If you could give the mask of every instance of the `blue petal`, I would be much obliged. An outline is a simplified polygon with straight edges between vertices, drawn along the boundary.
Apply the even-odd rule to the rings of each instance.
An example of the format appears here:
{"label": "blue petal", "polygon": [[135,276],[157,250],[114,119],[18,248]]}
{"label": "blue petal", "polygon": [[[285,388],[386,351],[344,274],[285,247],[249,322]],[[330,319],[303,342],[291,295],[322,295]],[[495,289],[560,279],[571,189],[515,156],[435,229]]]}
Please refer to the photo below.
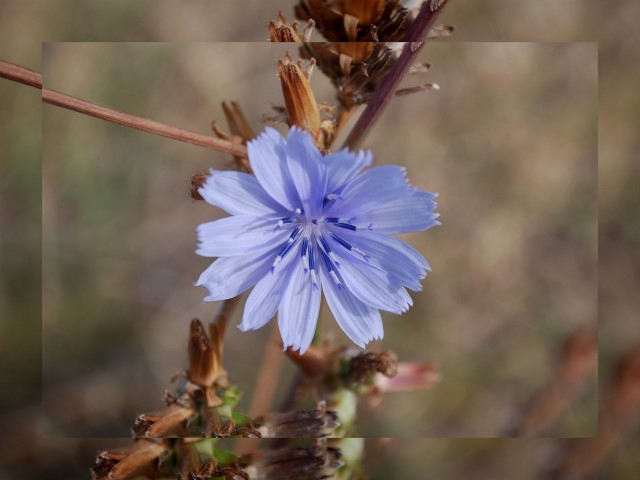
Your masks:
{"label": "blue petal", "polygon": [[385,204],[402,198],[411,195],[413,191],[408,185],[405,175],[406,171],[404,167],[394,166],[382,166],[372,168],[359,175],[344,188],[339,197],[324,213],[325,216],[330,216],[350,218],[377,208]]}
{"label": "blue petal", "polygon": [[285,228],[277,228],[276,220],[261,219],[244,215],[237,215],[220,219],[215,221],[202,224],[197,227],[197,235],[199,243],[196,253],[200,255],[212,257],[242,255],[252,252],[269,250],[283,243],[291,232],[293,227]]}
{"label": "blue petal", "polygon": [[351,219],[351,223],[355,225],[360,229],[368,229],[383,233],[395,234],[422,231],[440,224],[436,219],[440,216],[434,212],[436,205],[434,198],[438,195],[425,191],[417,190],[411,195],[389,203]]}
{"label": "blue petal", "polygon": [[299,251],[299,246],[295,251],[291,252],[277,265],[272,273],[267,273],[255,286],[248,298],[244,310],[242,323],[238,327],[243,331],[259,329],[271,320],[275,313],[282,299],[284,287],[293,270],[292,262],[299,260],[297,254]]}
{"label": "blue petal", "polygon": [[326,193],[330,194],[338,192],[360,172],[364,168],[371,165],[372,161],[372,155],[370,151],[365,152],[361,150],[356,154],[351,152],[346,148],[337,152],[329,154],[324,157],[324,161],[327,168],[327,182]]}
{"label": "blue petal", "polygon": [[[389,273],[395,282],[403,285],[415,291],[423,290],[419,281],[426,276],[426,270],[430,270],[430,266],[426,260],[419,252],[402,240],[391,236],[370,231],[358,231],[354,232],[342,230],[336,233],[339,237],[347,242],[353,247],[357,248],[368,255],[367,261]],[[357,258],[362,258],[356,253],[352,253]]]}
{"label": "blue petal", "polygon": [[314,286],[311,280],[310,272],[305,270],[303,262],[298,259],[295,264],[282,298],[278,311],[278,322],[284,348],[291,346],[294,351],[299,349],[301,354],[305,353],[312,341],[318,318],[321,299],[321,285]]}
{"label": "blue petal", "polygon": [[383,327],[381,317],[378,309],[370,307],[359,300],[346,288],[339,288],[331,278],[324,264],[321,267],[320,276],[327,302],[338,324],[349,338],[356,344],[363,348],[371,341],[383,338]]}
{"label": "blue petal", "polygon": [[219,207],[233,215],[273,216],[275,214],[282,216],[286,211],[268,195],[254,176],[242,172],[226,171],[217,171],[212,169],[211,174],[199,192],[208,203]]}
{"label": "blue petal", "polygon": [[292,211],[299,207],[300,202],[288,168],[286,154],[286,141],[277,131],[272,128],[267,127],[263,133],[248,143],[248,154],[252,169],[258,181],[269,195],[288,210]]}
{"label": "blue petal", "polygon": [[361,301],[372,307],[399,314],[405,312],[412,304],[411,298],[405,289],[399,284],[387,273],[376,266],[354,257],[343,249],[337,242],[330,240],[333,251],[339,262],[338,271],[350,292]]}
{"label": "blue petal", "polygon": [[264,253],[258,253],[229,257],[223,257],[218,259],[202,273],[195,286],[205,285],[210,295],[205,297],[203,301],[216,301],[235,297],[255,284],[270,271],[273,261],[277,253],[277,248]]}
{"label": "blue petal", "polygon": [[287,153],[287,161],[291,177],[302,203],[301,207],[308,217],[316,217],[320,214],[325,193],[327,178],[326,168],[321,155],[308,132],[292,127],[288,136],[286,149]]}

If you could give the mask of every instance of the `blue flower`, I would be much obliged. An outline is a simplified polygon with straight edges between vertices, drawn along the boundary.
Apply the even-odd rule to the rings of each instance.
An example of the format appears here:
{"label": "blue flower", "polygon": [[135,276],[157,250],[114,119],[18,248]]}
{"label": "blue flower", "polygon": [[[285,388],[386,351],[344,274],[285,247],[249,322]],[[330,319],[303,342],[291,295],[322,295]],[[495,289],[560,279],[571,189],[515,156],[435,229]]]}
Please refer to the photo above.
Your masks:
{"label": "blue flower", "polygon": [[403,166],[378,166],[359,173],[373,161],[370,152],[351,153],[346,149],[323,156],[305,131],[292,127],[286,140],[271,127],[248,144],[248,155],[255,176],[235,171],[213,171],[199,192],[206,201],[227,211],[231,216],[197,226],[198,255],[219,258],[203,272],[196,284],[206,287],[209,293],[204,301],[216,301],[231,298],[254,286],[247,300],[240,329],[244,331],[261,328],[278,312],[278,322],[284,346],[304,353],[310,345],[316,327],[323,289],[328,304],[339,325],[354,343],[363,347],[369,342],[383,337],[383,328],[379,309],[400,314],[413,304],[406,289],[421,291],[420,281],[431,268],[423,256],[403,241],[389,235],[424,230],[438,224],[435,199],[436,194],[415,189],[408,184]]}

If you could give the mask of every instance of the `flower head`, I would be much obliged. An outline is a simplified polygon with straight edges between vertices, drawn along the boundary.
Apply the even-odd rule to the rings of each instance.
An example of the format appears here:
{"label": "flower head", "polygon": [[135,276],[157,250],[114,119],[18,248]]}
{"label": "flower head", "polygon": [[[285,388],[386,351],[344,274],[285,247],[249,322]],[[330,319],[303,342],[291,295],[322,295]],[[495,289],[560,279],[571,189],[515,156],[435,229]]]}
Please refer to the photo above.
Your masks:
{"label": "flower head", "polygon": [[215,301],[231,298],[254,286],[246,304],[240,329],[244,331],[261,328],[278,312],[278,322],[284,346],[304,353],[311,343],[318,318],[322,291],[337,322],[353,342],[362,347],[370,341],[384,337],[380,310],[401,314],[413,303],[406,289],[421,291],[420,281],[431,267],[421,254],[401,240],[389,235],[424,230],[438,224],[434,201],[436,194],[412,188],[407,182],[404,168],[397,166],[378,166],[359,173],[371,164],[371,152],[351,153],[347,149],[323,156],[307,132],[292,126],[286,139],[271,127],[248,144],[248,154],[255,176],[239,172],[213,170],[199,192],[206,201],[227,211],[231,216],[198,226],[198,254],[219,258],[203,272],[196,284],[205,286],[209,293],[204,301]]}

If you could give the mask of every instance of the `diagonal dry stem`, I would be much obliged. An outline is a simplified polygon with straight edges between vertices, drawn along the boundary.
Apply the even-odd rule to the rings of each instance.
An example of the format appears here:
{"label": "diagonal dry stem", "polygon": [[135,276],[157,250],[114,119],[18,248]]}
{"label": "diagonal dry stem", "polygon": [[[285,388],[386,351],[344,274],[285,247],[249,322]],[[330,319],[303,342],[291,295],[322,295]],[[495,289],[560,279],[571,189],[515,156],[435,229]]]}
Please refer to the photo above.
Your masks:
{"label": "diagonal dry stem", "polygon": [[405,43],[402,52],[366,107],[347,138],[344,145],[353,150],[358,148],[370,130],[381,115],[384,109],[392,97],[401,80],[413,64],[424,43],[421,41],[432,26],[446,4],[448,0],[429,0],[424,2],[418,15],[403,40]]}
{"label": "diagonal dry stem", "polygon": [[6,62],[0,60],[0,76],[23,84],[42,89],[42,102],[54,105],[118,124],[199,146],[232,154],[232,155],[246,157],[247,153],[246,146],[239,144],[171,126],[145,118],[129,114],[67,95],[59,92],[42,87],[42,75],[38,72]]}

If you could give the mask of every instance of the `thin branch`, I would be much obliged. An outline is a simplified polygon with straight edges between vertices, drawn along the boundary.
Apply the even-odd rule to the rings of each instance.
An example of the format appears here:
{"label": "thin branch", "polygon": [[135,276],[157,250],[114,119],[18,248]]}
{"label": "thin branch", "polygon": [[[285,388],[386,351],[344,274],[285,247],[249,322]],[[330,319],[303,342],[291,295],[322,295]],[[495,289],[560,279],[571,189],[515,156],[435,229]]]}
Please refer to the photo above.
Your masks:
{"label": "thin branch", "polygon": [[4,78],[37,88],[42,88],[42,74],[38,72],[0,60],[0,77]]}
{"label": "thin branch", "polygon": [[345,142],[345,146],[353,150],[358,148],[370,130],[381,115],[384,108],[388,104],[401,80],[414,62],[424,44],[422,40],[433,24],[449,0],[425,0],[419,13],[403,40],[405,44],[400,55],[378,89],[353,128]]}
{"label": "thin branch", "polygon": [[241,157],[247,157],[247,148],[243,145],[171,126],[145,118],[132,115],[70,96],[50,89],[42,88],[42,75],[38,72],[5,62],[0,60],[0,77],[42,89],[42,102],[54,105],[108,121],[194,145],[228,153]]}

